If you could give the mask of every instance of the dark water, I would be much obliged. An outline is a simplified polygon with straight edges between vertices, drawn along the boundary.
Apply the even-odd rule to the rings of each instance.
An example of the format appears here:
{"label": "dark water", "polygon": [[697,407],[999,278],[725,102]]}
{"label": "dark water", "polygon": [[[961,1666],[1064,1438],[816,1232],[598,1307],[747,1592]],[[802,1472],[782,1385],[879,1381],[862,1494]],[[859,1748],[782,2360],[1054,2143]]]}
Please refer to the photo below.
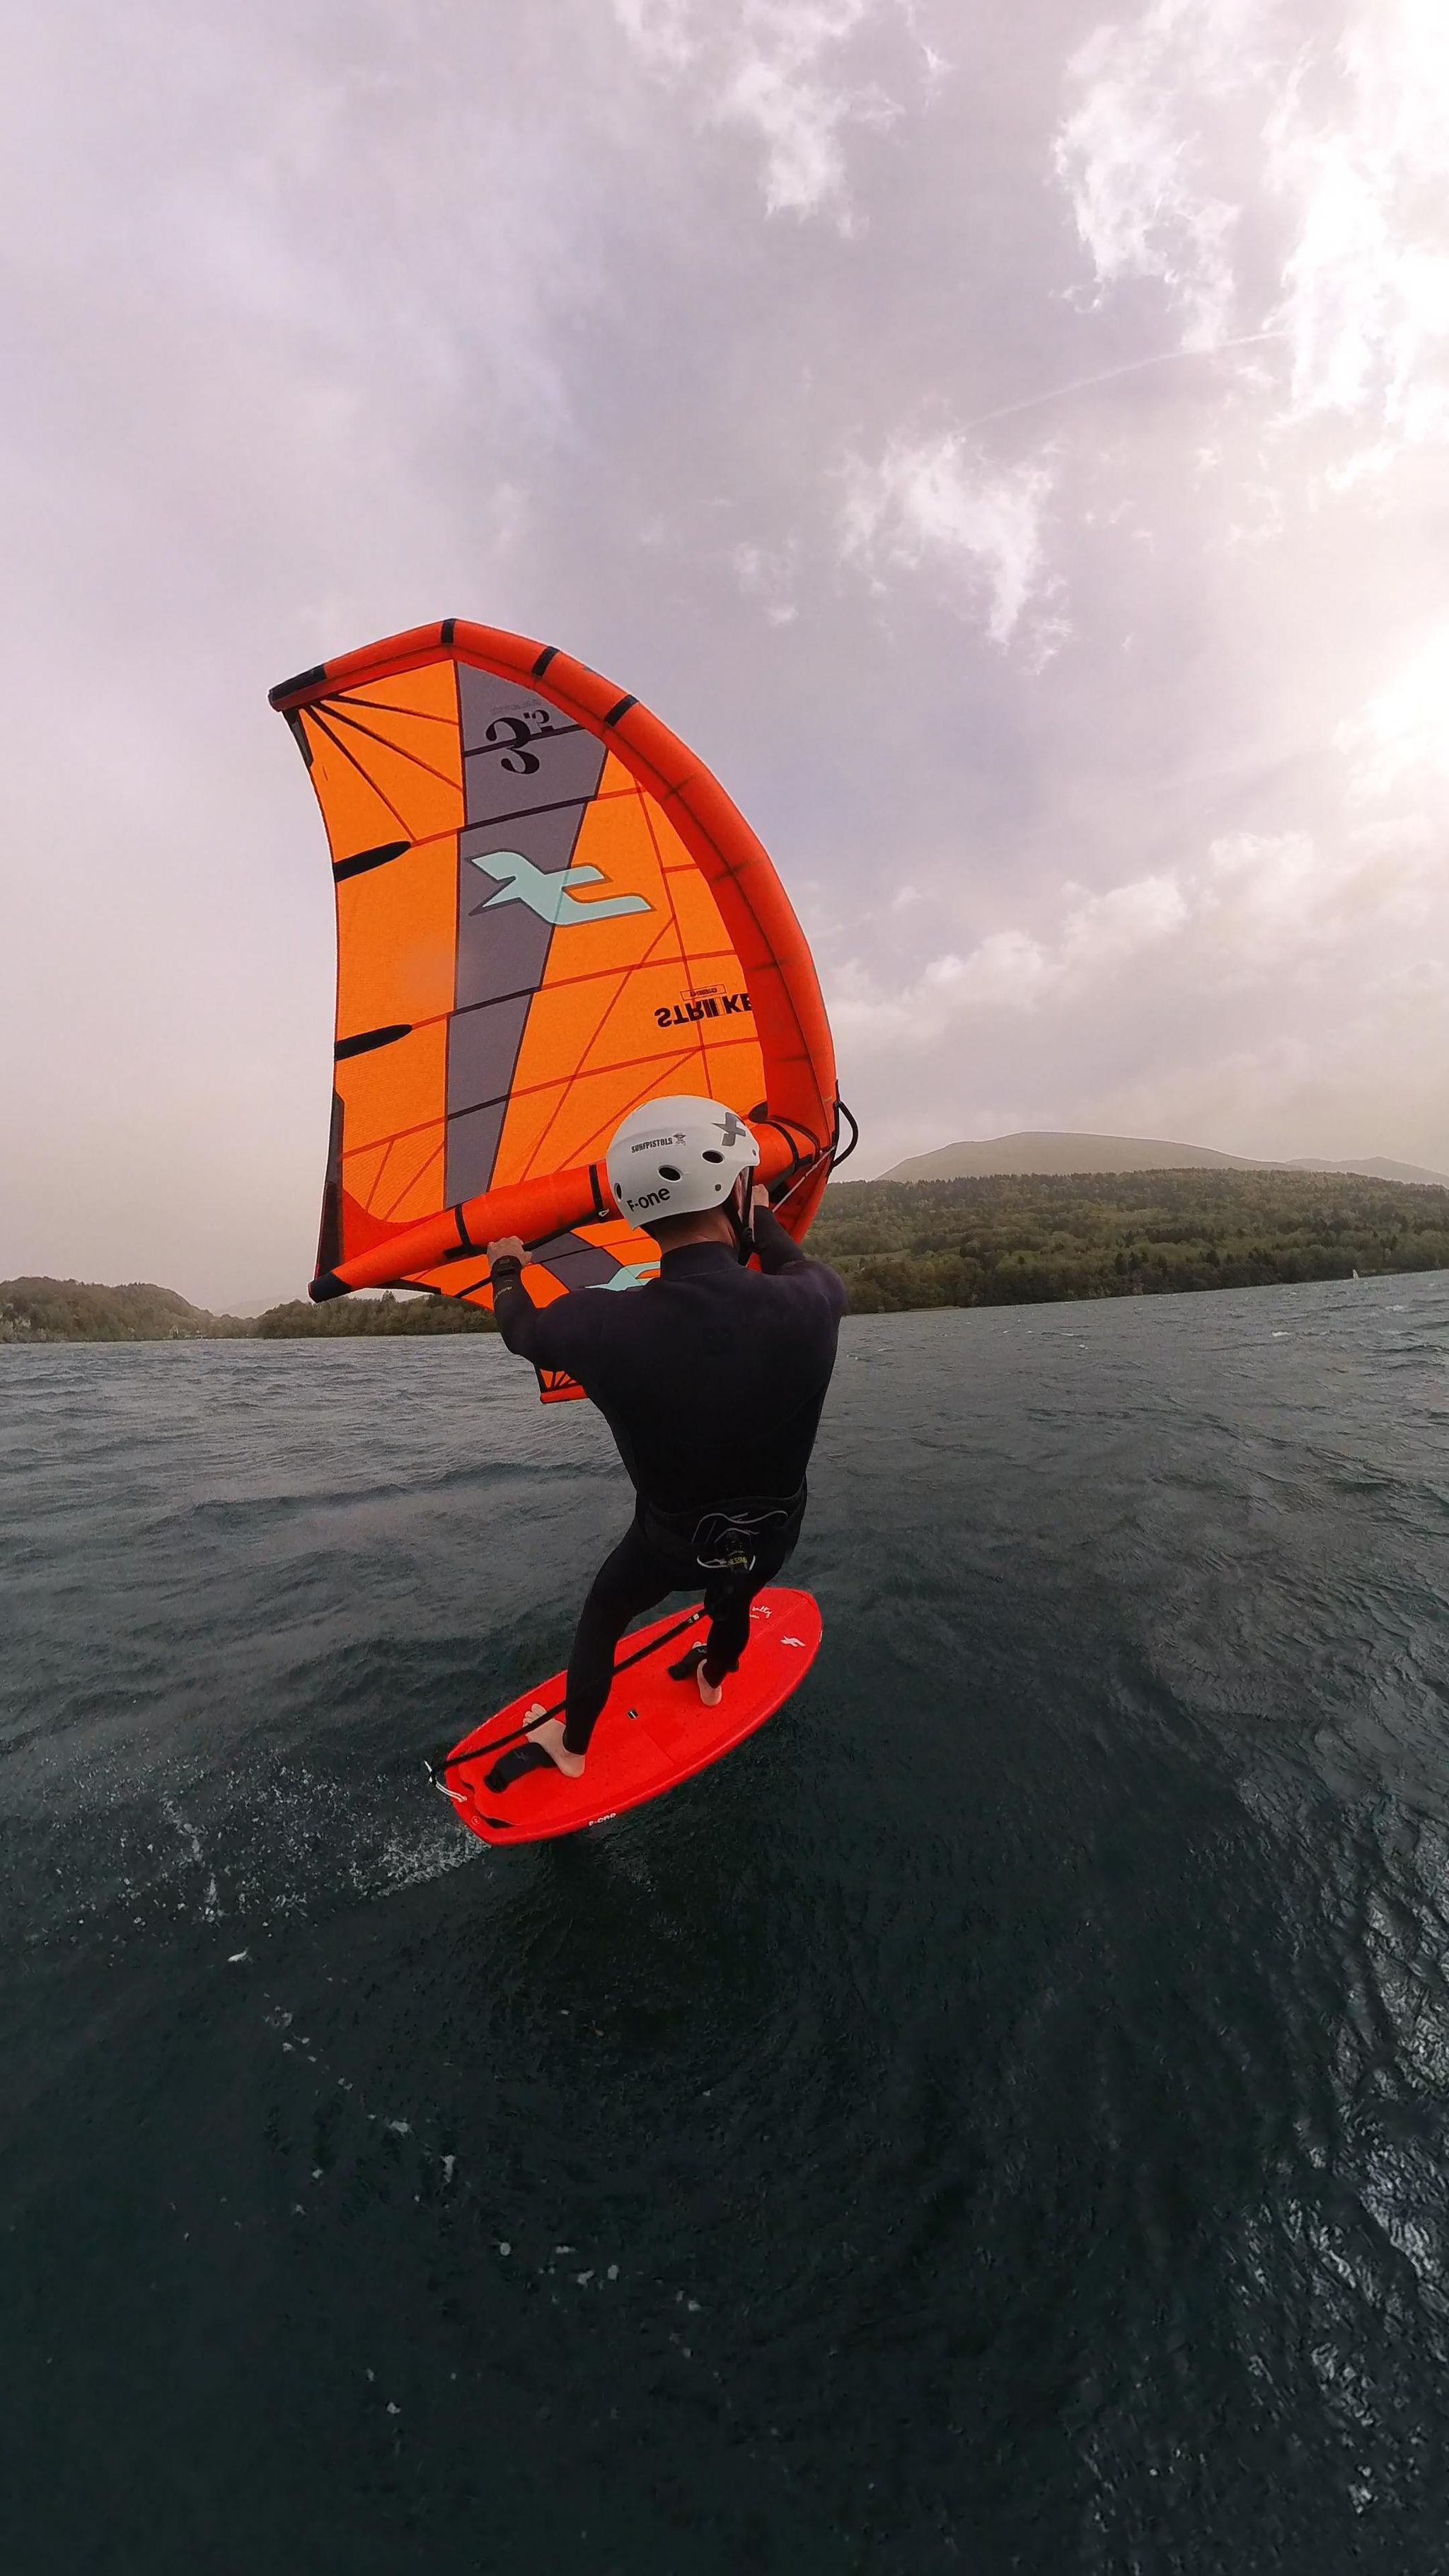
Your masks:
{"label": "dark water", "polygon": [[798,1574],[823,1600],[826,1649],[791,1710],[710,1775],[586,1839],[497,1856],[463,1835],[418,1760],[564,1656],[572,1600],[622,1517],[619,1478],[591,1415],[536,1407],[528,1374],[479,1341],[0,1352],[4,1878],[0,2389],[7,2567],[33,2576],[371,2576],[398,2571],[903,2571],[1439,2571],[1449,2564],[1449,1790],[1445,1686],[1449,1280],[1433,1278],[1045,1310],[865,1319],[847,1328]]}

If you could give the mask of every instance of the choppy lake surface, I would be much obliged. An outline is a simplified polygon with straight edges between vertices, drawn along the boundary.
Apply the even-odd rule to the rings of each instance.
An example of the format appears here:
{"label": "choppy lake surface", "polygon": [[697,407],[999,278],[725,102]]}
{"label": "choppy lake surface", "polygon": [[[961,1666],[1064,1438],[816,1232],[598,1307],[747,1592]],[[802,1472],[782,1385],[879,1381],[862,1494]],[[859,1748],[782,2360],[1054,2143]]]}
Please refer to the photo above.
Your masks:
{"label": "choppy lake surface", "polygon": [[1077,1307],[860,1319],[848,1325],[794,1570],[823,1603],[827,1642],[797,1701],[748,1746],[668,1799],[574,1842],[495,1854],[462,1833],[420,1760],[565,1656],[573,1604],[627,1511],[606,1434],[585,1407],[539,1409],[529,1375],[490,1340],[0,1350],[0,1808],[4,1821],[0,2170],[0,2423],[8,2564],[21,2576],[361,2576],[545,2568],[603,2576],[1282,2571],[1425,2576],[1449,2564],[1449,1629],[1449,1279],[1426,1278]]}

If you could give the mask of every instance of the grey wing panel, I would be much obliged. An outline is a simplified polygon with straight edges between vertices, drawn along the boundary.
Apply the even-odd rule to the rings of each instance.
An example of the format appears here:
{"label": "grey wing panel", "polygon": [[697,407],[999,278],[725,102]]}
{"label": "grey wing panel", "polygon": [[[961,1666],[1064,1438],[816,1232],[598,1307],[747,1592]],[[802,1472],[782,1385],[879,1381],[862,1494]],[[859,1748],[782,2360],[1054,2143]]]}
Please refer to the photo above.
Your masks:
{"label": "grey wing panel", "polygon": [[[606,756],[605,747],[537,694],[464,664],[457,673],[463,737],[467,823],[459,839],[458,928],[454,1007],[448,1035],[446,1201],[454,1205],[490,1187],[509,1092],[531,1000],[543,980],[558,909],[553,881],[568,874],[586,806],[598,788]],[[490,854],[501,861],[496,871],[487,869]]]}

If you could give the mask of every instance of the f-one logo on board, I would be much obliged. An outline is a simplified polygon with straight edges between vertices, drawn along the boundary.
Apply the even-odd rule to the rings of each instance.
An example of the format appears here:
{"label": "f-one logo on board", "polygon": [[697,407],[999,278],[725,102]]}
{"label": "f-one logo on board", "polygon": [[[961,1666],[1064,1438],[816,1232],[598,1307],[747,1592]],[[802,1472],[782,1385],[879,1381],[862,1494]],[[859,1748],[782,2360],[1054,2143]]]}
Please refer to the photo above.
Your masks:
{"label": "f-one logo on board", "polygon": [[701,996],[690,996],[673,1005],[657,1008],[654,1013],[657,1027],[662,1030],[674,1026],[682,1026],[708,1019],[752,1014],[749,992],[726,993],[717,992]]}

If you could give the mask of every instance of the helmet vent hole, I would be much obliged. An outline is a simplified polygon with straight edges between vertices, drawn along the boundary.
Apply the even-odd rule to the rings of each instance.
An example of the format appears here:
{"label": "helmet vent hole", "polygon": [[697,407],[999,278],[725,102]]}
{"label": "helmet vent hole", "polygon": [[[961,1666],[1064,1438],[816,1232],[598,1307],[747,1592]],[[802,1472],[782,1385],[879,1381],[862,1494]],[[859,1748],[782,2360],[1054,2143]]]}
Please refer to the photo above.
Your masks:
{"label": "helmet vent hole", "polygon": [[723,1154],[717,1149],[704,1149],[702,1159],[707,1162],[717,1164],[723,1161]]}
{"label": "helmet vent hole", "polygon": [[661,1164],[658,1168],[659,1177],[669,1181],[677,1181],[682,1175],[676,1166]]}

